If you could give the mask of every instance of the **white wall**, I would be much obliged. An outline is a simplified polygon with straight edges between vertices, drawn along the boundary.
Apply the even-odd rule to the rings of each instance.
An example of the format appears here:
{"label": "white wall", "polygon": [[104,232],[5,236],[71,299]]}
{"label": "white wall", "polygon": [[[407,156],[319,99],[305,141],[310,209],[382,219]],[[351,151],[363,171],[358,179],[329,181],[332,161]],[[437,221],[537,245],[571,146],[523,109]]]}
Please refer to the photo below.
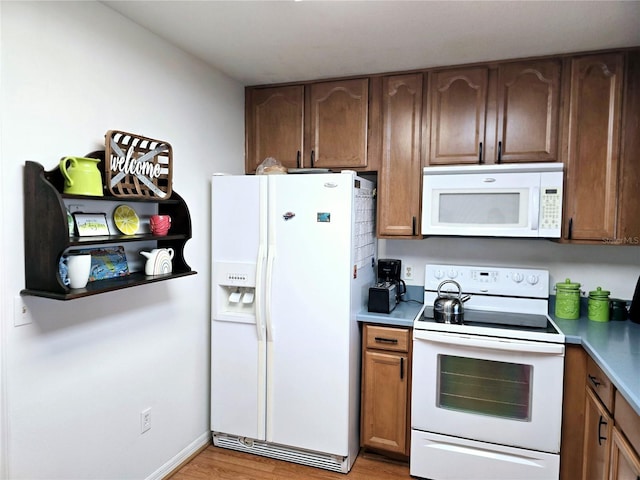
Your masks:
{"label": "white wall", "polygon": [[447,263],[464,265],[513,266],[548,269],[550,272],[551,294],[555,294],[554,285],[568,277],[574,282],[582,283],[581,289],[587,293],[598,286],[611,291],[611,298],[631,299],[640,273],[640,246],[594,245],[568,245],[546,240],[478,238],[446,238],[430,237],[422,240],[410,241],[393,240],[379,241],[379,257],[400,258],[404,265],[413,265],[416,273],[414,280],[406,282],[413,285],[424,285],[424,266],[428,263]]}
{"label": "white wall", "polygon": [[[0,409],[0,446],[4,452],[0,473],[12,479],[135,479],[159,477],[178,456],[207,440],[209,433],[209,378],[210,176],[214,171],[243,172],[243,86],[128,21],[99,2],[77,2],[0,2],[1,48],[0,218],[2,226],[0,255],[2,336],[0,366],[6,394]],[[174,152],[174,188],[190,206],[194,238],[187,243],[184,256],[198,275],[66,302],[24,296],[32,323],[14,327],[13,304],[24,284],[22,171],[25,160],[35,160],[52,170],[63,155],[82,155],[104,147],[104,133],[113,128],[168,141]],[[140,435],[140,411],[152,407],[152,430]]]}

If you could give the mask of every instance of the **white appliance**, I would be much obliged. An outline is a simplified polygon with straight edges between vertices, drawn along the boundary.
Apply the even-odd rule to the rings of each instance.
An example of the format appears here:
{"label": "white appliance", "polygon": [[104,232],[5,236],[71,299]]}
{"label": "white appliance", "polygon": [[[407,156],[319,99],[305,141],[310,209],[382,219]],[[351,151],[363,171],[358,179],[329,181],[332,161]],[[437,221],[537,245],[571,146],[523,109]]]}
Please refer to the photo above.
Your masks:
{"label": "white appliance", "polygon": [[376,251],[374,184],[349,172],[330,174],[268,175],[260,176],[213,176],[212,181],[212,360],[211,425],[214,445],[347,473],[357,456],[359,446],[360,344],[356,313],[366,307],[366,292],[375,281],[373,262]]}
{"label": "white appliance", "polygon": [[[426,265],[425,270],[425,308],[414,322],[412,396],[412,419],[410,473],[414,476],[436,480],[557,480],[559,476],[565,338],[548,315],[549,275],[547,270],[450,265]],[[463,324],[438,323],[434,319],[432,306],[438,295],[438,286],[445,280],[453,280],[459,284],[463,293],[472,297],[464,303]]]}
{"label": "white appliance", "polygon": [[428,167],[423,168],[422,235],[428,235],[519,237],[559,238],[561,234],[562,212],[563,163],[539,163],[535,164],[512,164]]}

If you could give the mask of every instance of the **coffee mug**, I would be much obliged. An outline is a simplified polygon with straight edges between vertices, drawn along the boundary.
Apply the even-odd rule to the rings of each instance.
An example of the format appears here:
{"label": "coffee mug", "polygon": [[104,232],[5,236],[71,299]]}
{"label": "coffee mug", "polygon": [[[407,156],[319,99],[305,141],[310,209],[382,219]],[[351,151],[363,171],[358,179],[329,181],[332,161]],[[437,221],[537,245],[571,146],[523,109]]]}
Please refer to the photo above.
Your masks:
{"label": "coffee mug", "polygon": [[91,254],[80,254],[78,255],[69,255],[66,259],[68,279],[69,279],[69,286],[73,289],[84,288],[87,284],[91,269]]}
{"label": "coffee mug", "polygon": [[150,218],[150,224],[151,232],[155,235],[163,236],[167,234],[170,228],[171,224],[171,217],[168,215],[152,215]]}

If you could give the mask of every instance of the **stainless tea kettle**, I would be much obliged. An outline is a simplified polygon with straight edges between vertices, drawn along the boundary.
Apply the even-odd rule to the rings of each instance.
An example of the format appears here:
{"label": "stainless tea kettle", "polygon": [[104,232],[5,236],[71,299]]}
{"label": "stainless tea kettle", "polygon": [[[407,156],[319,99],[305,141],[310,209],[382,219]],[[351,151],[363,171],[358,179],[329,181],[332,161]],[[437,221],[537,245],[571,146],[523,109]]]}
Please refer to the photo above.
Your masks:
{"label": "stainless tea kettle", "polygon": [[[433,308],[435,321],[439,323],[463,324],[464,308],[463,303],[469,299],[469,295],[462,296],[461,288],[459,284],[452,280],[445,280],[439,284],[437,289],[438,297],[434,302],[434,306]],[[455,285],[458,289],[458,295],[454,296],[448,293],[442,294],[441,290],[444,285],[449,283]]]}

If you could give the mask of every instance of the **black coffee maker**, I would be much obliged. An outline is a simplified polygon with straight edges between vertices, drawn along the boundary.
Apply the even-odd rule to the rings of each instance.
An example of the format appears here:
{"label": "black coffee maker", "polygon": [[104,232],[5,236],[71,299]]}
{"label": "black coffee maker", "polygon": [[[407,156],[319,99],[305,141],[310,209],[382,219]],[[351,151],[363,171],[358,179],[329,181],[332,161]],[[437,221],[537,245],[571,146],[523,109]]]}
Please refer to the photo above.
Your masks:
{"label": "black coffee maker", "polygon": [[400,301],[402,296],[406,293],[406,284],[401,278],[401,260],[397,259],[379,259],[377,266],[377,282],[375,286],[369,288],[368,312],[390,313],[397,305]]}

